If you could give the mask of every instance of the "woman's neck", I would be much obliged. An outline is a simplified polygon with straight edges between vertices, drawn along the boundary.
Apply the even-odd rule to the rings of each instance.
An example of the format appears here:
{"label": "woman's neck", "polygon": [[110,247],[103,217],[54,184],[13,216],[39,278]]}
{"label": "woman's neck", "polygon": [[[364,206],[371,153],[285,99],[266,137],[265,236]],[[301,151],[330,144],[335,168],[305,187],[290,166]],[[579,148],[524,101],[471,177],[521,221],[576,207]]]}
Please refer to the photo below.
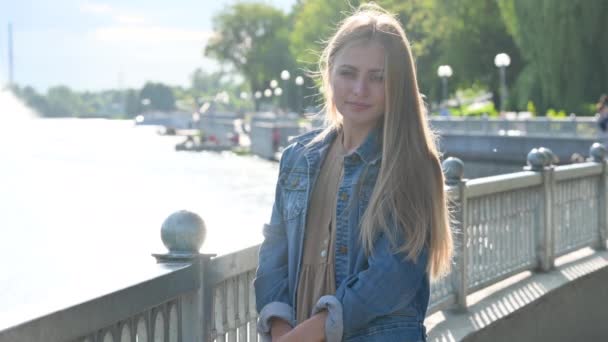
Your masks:
{"label": "woman's neck", "polygon": [[354,125],[347,122],[343,122],[342,127],[342,144],[345,151],[349,154],[355,151],[364,141],[370,132],[374,128],[375,124],[368,125]]}

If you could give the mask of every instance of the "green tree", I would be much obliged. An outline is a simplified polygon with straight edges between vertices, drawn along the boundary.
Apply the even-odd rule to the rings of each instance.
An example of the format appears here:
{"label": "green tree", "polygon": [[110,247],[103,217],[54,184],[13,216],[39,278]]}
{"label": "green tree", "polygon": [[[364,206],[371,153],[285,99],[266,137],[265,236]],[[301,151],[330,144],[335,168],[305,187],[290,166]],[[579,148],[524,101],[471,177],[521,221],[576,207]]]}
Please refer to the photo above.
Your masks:
{"label": "green tree", "polygon": [[289,22],[287,16],[280,10],[264,3],[237,2],[214,17],[213,24],[215,35],[208,43],[205,50],[205,55],[216,59],[221,63],[233,67],[235,71],[244,76],[253,91],[264,90],[272,79],[277,79],[283,69],[292,69],[294,62],[289,52],[288,37]]}
{"label": "green tree", "polygon": [[137,91],[133,89],[128,89],[125,94],[125,100],[124,104],[125,108],[124,110],[127,116],[131,118],[135,116],[140,113],[141,109],[140,107],[141,103],[137,94]]}
{"label": "green tree", "polygon": [[23,89],[16,85],[12,85],[12,92],[27,104],[27,106],[33,109],[41,115],[46,117],[48,114],[48,104],[45,96],[38,93],[34,88],[30,86],[25,86]]}
{"label": "green tree", "polygon": [[149,109],[163,111],[170,111],[175,109],[175,100],[174,95],[172,90],[169,86],[159,83],[147,82],[144,86],[140,92],[140,101],[147,99],[150,101],[146,109]]}
{"label": "green tree", "polygon": [[53,117],[69,117],[73,116],[77,117],[83,115],[85,112],[83,102],[79,95],[74,92],[67,86],[56,86],[48,89],[46,97],[48,105],[47,115]]}
{"label": "green tree", "polygon": [[191,85],[191,91],[198,94],[202,95],[206,95],[215,94],[223,85],[222,80],[224,76],[224,72],[216,72],[210,73],[206,72],[200,68],[196,68],[193,72],[190,77]]}
{"label": "green tree", "polygon": [[[508,80],[515,80],[523,68],[523,62],[519,50],[501,17],[501,13],[497,2],[493,0],[437,0],[436,7],[443,24],[440,40],[440,56],[433,68],[434,72],[440,64],[449,64],[454,71],[454,76],[449,80],[453,91],[456,87],[467,88],[475,86],[480,86],[491,91],[495,94],[499,94],[499,82],[498,71],[494,63],[494,56],[499,53],[507,53],[511,58],[511,63],[507,72]],[[518,108],[524,109],[527,102]],[[499,100],[499,96],[494,96],[495,101]],[[514,82],[507,82],[512,86]],[[500,105],[496,103],[496,109]]]}
{"label": "green tree", "polygon": [[571,0],[567,1],[539,0],[532,1],[522,0],[498,0],[500,10],[508,29],[522,53],[525,63],[524,69],[516,83],[517,99],[520,105],[531,99],[542,114],[549,108],[556,108],[579,113],[584,104],[596,101],[600,94],[608,90],[608,35],[604,33],[608,14],[608,2],[603,0]]}

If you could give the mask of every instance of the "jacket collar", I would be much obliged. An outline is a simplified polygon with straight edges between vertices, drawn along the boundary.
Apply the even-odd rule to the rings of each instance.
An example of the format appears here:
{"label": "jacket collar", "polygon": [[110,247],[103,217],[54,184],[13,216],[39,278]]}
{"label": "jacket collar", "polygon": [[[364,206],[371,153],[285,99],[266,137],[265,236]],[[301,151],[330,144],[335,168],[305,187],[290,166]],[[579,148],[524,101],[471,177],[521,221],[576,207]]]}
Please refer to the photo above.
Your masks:
{"label": "jacket collar", "polygon": [[[337,136],[337,130],[333,129],[321,140],[310,143],[318,134],[322,132],[322,129],[318,129],[307,133],[297,138],[296,142],[304,146],[306,149],[305,156],[310,161],[314,161],[322,159],[327,149]],[[377,124],[370,132],[363,142],[352,154],[357,154],[365,164],[376,163],[382,156],[382,138],[383,128],[382,124]]]}

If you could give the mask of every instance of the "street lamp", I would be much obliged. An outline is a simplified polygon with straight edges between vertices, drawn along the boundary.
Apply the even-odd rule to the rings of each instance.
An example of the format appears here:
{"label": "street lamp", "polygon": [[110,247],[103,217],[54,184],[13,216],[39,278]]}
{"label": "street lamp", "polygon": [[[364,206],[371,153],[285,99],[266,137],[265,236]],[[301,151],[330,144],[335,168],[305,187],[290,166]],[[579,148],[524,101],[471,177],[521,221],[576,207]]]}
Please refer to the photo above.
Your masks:
{"label": "street lamp", "polygon": [[256,99],[260,99],[262,96],[262,92],[260,91],[256,91],[254,95],[254,96]]}
{"label": "street lamp", "polygon": [[278,87],[274,89],[274,95],[277,96],[281,96],[283,92],[282,88]]}
{"label": "street lamp", "polygon": [[283,81],[283,87],[285,90],[285,101],[284,99],[285,109],[286,107],[289,112],[288,86],[288,82],[287,82],[290,78],[290,72],[287,70],[283,70],[280,75],[280,76]]}
{"label": "street lamp", "polygon": [[278,82],[277,81],[273,79],[273,80],[270,81],[270,87],[274,89],[275,88],[278,86]]}
{"label": "street lamp", "polygon": [[272,90],[270,89],[265,89],[264,92],[264,96],[267,97],[271,97],[272,95]]}
{"label": "street lamp", "polygon": [[509,56],[505,53],[500,53],[496,55],[494,60],[495,66],[499,68],[500,82],[500,103],[500,108],[501,112],[505,111],[506,100],[508,96],[508,92],[506,84],[506,69],[510,64],[511,61]]}
{"label": "street lamp", "polygon": [[290,74],[288,70],[283,70],[280,75],[281,79],[285,81],[290,79]]}
{"label": "street lamp", "polygon": [[452,76],[453,72],[452,68],[448,65],[442,65],[438,67],[437,74],[441,79],[442,81],[442,103],[448,99],[448,78]]}
{"label": "street lamp", "polygon": [[301,76],[297,76],[295,79],[295,83],[297,86],[297,109],[298,113],[301,113],[302,109],[300,108],[302,107],[301,102],[301,96],[302,98],[301,90],[302,86],[304,83],[304,78]]}

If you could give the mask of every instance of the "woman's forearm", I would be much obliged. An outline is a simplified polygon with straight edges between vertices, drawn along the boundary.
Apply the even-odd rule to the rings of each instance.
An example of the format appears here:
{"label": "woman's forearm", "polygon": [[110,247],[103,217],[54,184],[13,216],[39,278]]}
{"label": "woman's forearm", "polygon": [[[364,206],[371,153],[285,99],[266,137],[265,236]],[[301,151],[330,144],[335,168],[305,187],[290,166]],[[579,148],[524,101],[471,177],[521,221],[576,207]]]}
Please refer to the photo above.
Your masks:
{"label": "woman's forearm", "polygon": [[317,314],[316,314],[307,320],[298,325],[286,334],[281,337],[278,341],[281,342],[310,341],[315,342],[320,342],[325,341],[325,321],[327,317],[327,311],[323,311]]}
{"label": "woman's forearm", "polygon": [[270,323],[271,324],[271,328],[270,333],[271,333],[272,341],[276,341],[283,336],[291,331],[292,329],[291,325],[284,320],[279,318],[273,318]]}

